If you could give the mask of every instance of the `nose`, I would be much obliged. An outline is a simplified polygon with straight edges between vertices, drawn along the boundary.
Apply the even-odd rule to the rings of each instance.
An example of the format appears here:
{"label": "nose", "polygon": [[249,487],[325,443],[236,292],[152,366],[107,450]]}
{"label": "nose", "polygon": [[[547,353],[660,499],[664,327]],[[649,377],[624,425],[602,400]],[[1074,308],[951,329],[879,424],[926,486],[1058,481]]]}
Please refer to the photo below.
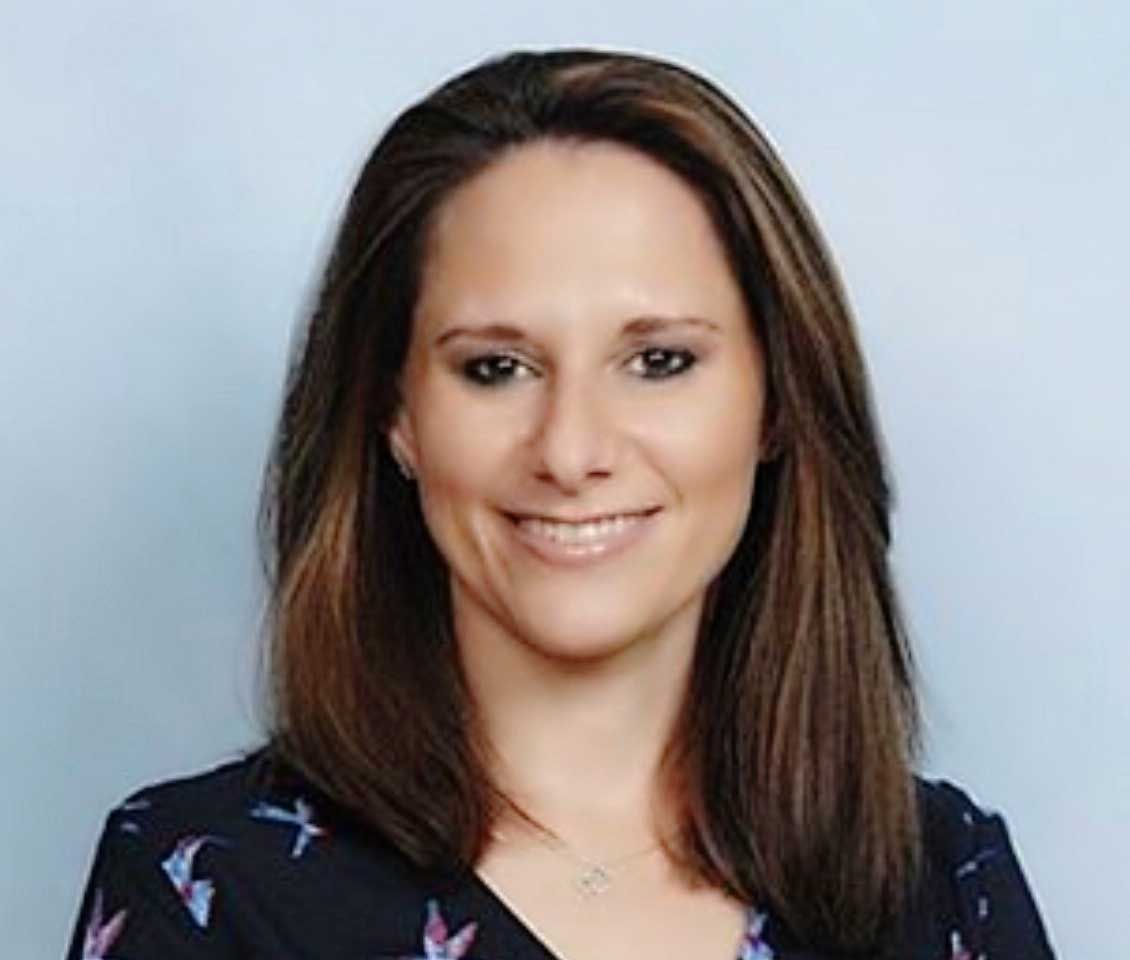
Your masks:
{"label": "nose", "polygon": [[559,370],[551,379],[551,385],[544,400],[544,408],[537,424],[535,441],[542,478],[568,491],[579,491],[590,478],[608,475],[612,470],[615,451],[614,423],[608,409],[607,399],[591,381],[581,376],[566,376]]}

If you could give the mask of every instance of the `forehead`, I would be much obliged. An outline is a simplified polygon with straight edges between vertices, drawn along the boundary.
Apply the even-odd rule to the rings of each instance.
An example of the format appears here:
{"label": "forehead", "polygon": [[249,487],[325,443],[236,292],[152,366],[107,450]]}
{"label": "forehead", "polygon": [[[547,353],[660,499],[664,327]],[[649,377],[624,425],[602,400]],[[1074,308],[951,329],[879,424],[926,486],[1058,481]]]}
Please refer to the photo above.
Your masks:
{"label": "forehead", "polygon": [[700,197],[676,174],[646,154],[610,141],[574,142],[544,140],[514,148],[451,193],[438,208],[429,237],[419,309],[424,318],[457,310],[541,314],[586,310],[592,312],[649,309],[723,312],[741,310],[742,304],[719,237]]}

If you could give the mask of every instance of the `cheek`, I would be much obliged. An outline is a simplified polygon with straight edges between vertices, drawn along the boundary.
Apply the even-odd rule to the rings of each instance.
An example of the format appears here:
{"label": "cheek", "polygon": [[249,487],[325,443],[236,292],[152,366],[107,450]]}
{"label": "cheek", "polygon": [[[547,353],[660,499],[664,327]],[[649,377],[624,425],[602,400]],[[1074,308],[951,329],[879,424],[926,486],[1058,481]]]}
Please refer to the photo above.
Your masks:
{"label": "cheek", "polygon": [[457,404],[436,404],[427,408],[435,412],[418,423],[418,441],[423,468],[418,479],[422,508],[430,526],[462,524],[459,515],[466,509],[491,500],[498,488],[498,480],[505,457],[505,438],[497,423],[470,415],[465,400],[461,407]]}
{"label": "cheek", "polygon": [[687,514],[694,532],[693,536],[715,574],[731,556],[740,541],[750,514],[758,464],[756,426],[744,421],[739,428],[735,423],[725,430],[716,423],[709,432],[703,432],[694,464],[686,464],[686,482],[684,492],[688,502]]}
{"label": "cheek", "polygon": [[695,419],[695,432],[687,432],[678,463],[679,496],[684,499],[693,538],[711,559],[710,564],[719,566],[729,558],[740,540],[748,520],[758,465],[760,410],[754,395],[747,400],[748,406],[739,407],[737,397],[727,406],[716,402],[704,406],[714,414]]}
{"label": "cheek", "polygon": [[468,482],[483,454],[487,452],[497,431],[492,431],[484,417],[475,415],[476,407],[443,373],[437,372],[424,380],[420,389],[416,411],[416,435],[425,472],[436,485],[447,486]]}
{"label": "cheek", "polygon": [[703,443],[694,462],[685,464],[683,475],[685,479],[685,495],[694,500],[696,509],[705,509],[723,525],[730,524],[735,514],[748,509],[756,476],[758,462],[755,448],[743,439],[739,441],[732,435],[723,435],[720,443],[709,448]]}
{"label": "cheek", "polygon": [[756,469],[760,444],[761,405],[756,391],[736,390],[719,391],[700,398],[668,417],[655,433],[656,440],[667,452],[668,461],[691,489],[712,491],[717,494],[749,487]]}

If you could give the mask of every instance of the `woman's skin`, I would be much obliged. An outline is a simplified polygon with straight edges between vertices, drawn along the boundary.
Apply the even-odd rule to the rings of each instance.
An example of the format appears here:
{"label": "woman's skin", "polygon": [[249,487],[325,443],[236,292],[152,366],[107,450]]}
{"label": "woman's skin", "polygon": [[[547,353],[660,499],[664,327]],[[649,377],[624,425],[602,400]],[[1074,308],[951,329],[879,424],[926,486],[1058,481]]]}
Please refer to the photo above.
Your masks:
{"label": "woman's skin", "polygon": [[[611,143],[544,141],[514,149],[453,193],[442,205],[432,234],[403,380],[404,402],[389,436],[395,452],[415,472],[425,522],[450,568],[457,651],[496,760],[498,784],[581,856],[607,862],[650,845],[671,823],[672,806],[657,787],[656,768],[685,688],[706,591],[734,550],[746,520],[763,445],[764,367],[745,304],[704,206],[680,178],[643,153]],[[476,870],[566,960],[636,956],[732,960],[741,930],[740,907],[716,890],[689,888],[657,851],[624,864],[607,893],[584,900],[570,886],[577,872],[569,858],[508,821]],[[509,513],[572,518],[657,507],[639,540],[616,555],[572,567],[548,562],[521,542]],[[706,320],[649,331],[623,327],[644,317]],[[488,324],[514,328],[510,337],[469,333]]]}

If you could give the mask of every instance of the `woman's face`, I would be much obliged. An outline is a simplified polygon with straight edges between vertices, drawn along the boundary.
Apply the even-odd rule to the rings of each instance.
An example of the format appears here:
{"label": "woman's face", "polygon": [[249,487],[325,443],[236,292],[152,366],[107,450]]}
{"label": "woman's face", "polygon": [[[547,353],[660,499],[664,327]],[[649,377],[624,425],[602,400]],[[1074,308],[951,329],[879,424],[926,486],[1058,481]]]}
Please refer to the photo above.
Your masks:
{"label": "woman's face", "polygon": [[[740,292],[704,206],[679,177],[649,157],[617,144],[542,141],[514,149],[455,191],[441,205],[432,235],[402,384],[405,399],[390,434],[395,451],[415,471],[425,522],[450,568],[453,607],[459,639],[483,630],[560,660],[606,656],[669,630],[674,622],[697,625],[705,592],[731,555],[746,523],[760,451],[764,389],[763,358]],[[652,511],[616,524],[558,527],[516,522],[515,516],[573,519]]]}

